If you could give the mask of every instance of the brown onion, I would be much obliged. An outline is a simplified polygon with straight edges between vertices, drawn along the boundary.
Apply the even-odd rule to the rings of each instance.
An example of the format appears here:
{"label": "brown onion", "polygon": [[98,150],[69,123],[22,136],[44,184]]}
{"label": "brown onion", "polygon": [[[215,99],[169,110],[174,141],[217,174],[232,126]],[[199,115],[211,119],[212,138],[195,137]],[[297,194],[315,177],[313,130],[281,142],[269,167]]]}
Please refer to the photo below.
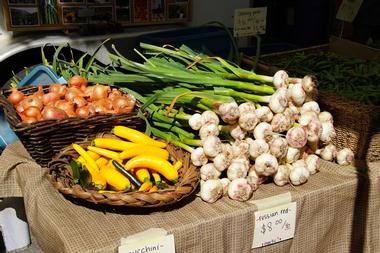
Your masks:
{"label": "brown onion", "polygon": [[110,91],[111,90],[109,86],[102,85],[96,84],[93,89],[92,94],[91,93],[90,97],[92,101],[99,100],[105,98],[107,98]]}
{"label": "brown onion", "polygon": [[42,118],[41,117],[41,112],[39,108],[32,106],[30,107],[26,109],[25,108],[24,115],[28,117],[32,117],[38,119]]}
{"label": "brown onion", "polygon": [[21,119],[22,117],[22,122],[28,124],[33,123],[38,121],[38,119],[34,117],[22,116]]}
{"label": "brown onion", "polygon": [[75,114],[74,109],[74,104],[70,101],[59,100],[53,105],[59,109],[63,110],[69,117],[73,117],[77,115]]}
{"label": "brown onion", "polygon": [[63,119],[67,117],[68,116],[65,111],[56,107],[52,106],[46,106],[42,111],[42,118],[45,119]]}
{"label": "brown onion", "polygon": [[123,93],[117,89],[113,88],[108,97],[112,102],[114,99],[123,95]]}
{"label": "brown onion", "polygon": [[94,86],[87,86],[85,90],[84,91],[84,97],[91,97],[91,96],[93,92]]}
{"label": "brown onion", "polygon": [[121,96],[114,99],[112,103],[114,109],[116,113],[129,112],[131,112],[133,109],[135,105],[135,99],[130,97],[125,96]]}
{"label": "brown onion", "polygon": [[87,103],[86,99],[82,97],[78,96],[79,97],[74,97],[72,100],[72,101],[74,105],[75,106],[79,108],[85,106]]}
{"label": "brown onion", "polygon": [[88,82],[87,81],[84,77],[77,75],[75,75],[69,79],[67,83],[68,83],[68,87],[75,87],[79,89],[85,89],[85,86],[86,88]]}
{"label": "brown onion", "polygon": [[67,87],[61,84],[51,84],[49,87],[49,92],[51,93],[55,93],[59,95],[59,97],[64,97],[66,92]]}
{"label": "brown onion", "polygon": [[25,110],[28,108],[32,106],[39,108],[41,111],[43,107],[43,103],[42,100],[32,95],[27,97],[19,103],[21,104],[21,105],[24,111]]}
{"label": "brown onion", "polygon": [[99,104],[93,103],[88,106],[88,107],[90,114],[105,114],[109,112],[106,107],[102,104]]}
{"label": "brown onion", "polygon": [[35,97],[41,99],[42,99],[42,98],[44,94],[44,93],[42,85],[38,85],[38,90],[33,94],[30,96]]}
{"label": "brown onion", "polygon": [[20,91],[15,87],[12,87],[11,89],[12,93],[8,96],[7,100],[13,104],[13,105],[17,105],[20,102],[25,98],[25,94]]}
{"label": "brown onion", "polygon": [[84,107],[77,108],[75,112],[78,117],[88,117],[90,113],[89,110],[88,106],[82,106]]}
{"label": "brown onion", "polygon": [[65,95],[65,100],[69,101],[73,101],[74,98],[79,97],[83,97],[84,93],[79,89],[75,87],[72,87],[68,89]]}
{"label": "brown onion", "polygon": [[42,100],[44,105],[54,104],[59,98],[60,98],[58,93],[49,92],[49,93],[43,95]]}

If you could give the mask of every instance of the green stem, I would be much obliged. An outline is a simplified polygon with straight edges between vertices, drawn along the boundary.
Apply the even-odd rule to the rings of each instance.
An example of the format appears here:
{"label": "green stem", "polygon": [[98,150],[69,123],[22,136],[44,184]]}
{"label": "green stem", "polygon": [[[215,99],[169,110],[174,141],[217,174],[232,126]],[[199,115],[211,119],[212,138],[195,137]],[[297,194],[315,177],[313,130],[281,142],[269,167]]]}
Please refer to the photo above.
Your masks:
{"label": "green stem", "polygon": [[214,90],[215,94],[227,96],[230,96],[239,98],[243,98],[253,102],[269,103],[270,96],[263,96],[251,94],[246,93],[242,92],[235,91],[231,89],[223,88],[219,87],[215,87]]}
{"label": "green stem", "polygon": [[185,136],[187,138],[194,138],[194,134],[191,133],[186,131],[179,127],[169,124],[161,122],[153,122],[153,125],[159,127],[163,128],[178,134],[179,135]]}
{"label": "green stem", "polygon": [[178,140],[178,138],[173,134],[166,133],[157,129],[158,128],[151,127],[151,130],[152,134],[166,141],[191,153],[194,149],[193,148]]}
{"label": "green stem", "polygon": [[185,138],[181,138],[181,141],[186,144],[192,146],[202,146],[202,141],[198,139],[191,139]]}

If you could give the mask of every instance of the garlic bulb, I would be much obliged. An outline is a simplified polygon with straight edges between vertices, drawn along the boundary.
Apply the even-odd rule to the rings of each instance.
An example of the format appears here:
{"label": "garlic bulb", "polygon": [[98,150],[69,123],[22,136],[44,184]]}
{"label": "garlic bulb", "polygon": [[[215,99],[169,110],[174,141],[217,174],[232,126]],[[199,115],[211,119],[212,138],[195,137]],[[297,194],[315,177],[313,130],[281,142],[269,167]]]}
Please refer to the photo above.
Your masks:
{"label": "garlic bulb", "polygon": [[239,125],[243,130],[248,131],[253,131],[256,126],[259,122],[259,120],[256,115],[255,112],[245,112],[247,113],[240,114],[239,120],[238,121]]}
{"label": "garlic bulb", "polygon": [[309,102],[304,103],[301,108],[300,113],[303,114],[309,111],[315,112],[318,115],[320,112],[320,108],[317,102],[313,101],[309,101]]}
{"label": "garlic bulb", "polygon": [[310,93],[314,91],[315,90],[317,85],[315,76],[310,75],[306,75],[302,80],[302,86],[306,93]]}
{"label": "garlic bulb", "polygon": [[336,146],[332,144],[328,144],[328,145],[321,149],[315,151],[318,156],[319,154],[321,158],[327,161],[333,161],[337,154],[337,150]]}
{"label": "garlic bulb", "polygon": [[336,136],[336,133],[333,124],[330,122],[323,122],[322,125],[322,131],[320,137],[320,141],[326,144],[331,143],[333,138],[337,137]]}
{"label": "garlic bulb", "polygon": [[290,172],[288,167],[285,165],[280,165],[278,168],[278,170],[274,176],[273,175],[273,180],[275,184],[279,186],[283,186],[287,184],[289,181],[289,176]]}
{"label": "garlic bulb", "polygon": [[255,139],[259,139],[270,140],[272,135],[273,135],[272,127],[269,123],[265,122],[260,122],[255,128],[253,133]]}
{"label": "garlic bulb", "polygon": [[310,175],[310,173],[306,166],[305,162],[302,160],[297,160],[299,161],[303,161],[296,164],[297,162],[291,166],[289,177],[290,181],[293,185],[300,185],[304,183],[309,179]]}
{"label": "garlic bulb", "polygon": [[318,120],[318,116],[315,112],[311,111],[308,111],[300,115],[298,122],[303,126],[307,126],[308,125],[310,121],[317,120]]}
{"label": "garlic bulb", "polygon": [[223,187],[223,195],[227,195],[228,191],[228,187],[230,183],[230,180],[227,178],[223,178],[218,180],[222,183]]}
{"label": "garlic bulb", "polygon": [[322,133],[322,123],[317,119],[313,120],[311,120],[306,126],[307,137],[308,141],[314,143],[318,142]]}
{"label": "garlic bulb", "polygon": [[215,136],[209,136],[207,137],[206,137],[203,143],[203,145],[204,153],[209,157],[214,157],[222,151],[222,144],[219,138]]}
{"label": "garlic bulb", "polygon": [[324,111],[322,112],[318,115],[319,120],[321,123],[325,122],[329,122],[333,124],[333,116],[331,115],[332,114],[326,111]]}
{"label": "garlic bulb", "polygon": [[269,148],[270,154],[271,154],[280,160],[286,156],[288,147],[288,144],[285,138],[284,138],[277,136],[278,137],[274,137],[269,143]]}
{"label": "garlic bulb", "polygon": [[236,140],[240,140],[244,139],[246,135],[246,131],[245,131],[237,124],[233,125],[231,125],[230,135]]}
{"label": "garlic bulb", "polygon": [[291,122],[290,118],[281,113],[279,113],[274,115],[272,120],[271,123],[272,128],[273,132],[279,133],[284,132],[290,129],[291,127]]}
{"label": "garlic bulb", "polygon": [[209,136],[217,136],[219,135],[219,131],[218,126],[212,123],[209,123],[202,126],[199,131],[199,135],[201,139],[202,140],[206,139]]}
{"label": "garlic bulb", "polygon": [[221,172],[228,168],[231,162],[231,160],[226,154],[222,153],[220,153],[214,158],[213,162],[216,169]]}
{"label": "garlic bulb", "polygon": [[257,174],[254,166],[251,166],[251,167],[248,172],[248,174],[246,178],[253,191],[257,190],[259,186],[260,185],[262,180],[260,178]]}
{"label": "garlic bulb", "polygon": [[313,154],[309,154],[306,158],[305,160],[307,169],[309,170],[310,174],[314,174],[319,171],[320,165],[320,159],[317,155]]}
{"label": "garlic bulb", "polygon": [[235,102],[228,102],[220,105],[218,109],[220,115],[223,121],[228,124],[232,124],[236,123],[240,115],[239,110],[238,104]]}
{"label": "garlic bulb", "polygon": [[307,142],[307,134],[303,126],[295,126],[288,130],[286,135],[286,139],[290,147],[297,148],[301,148],[305,146]]}
{"label": "garlic bulb", "polygon": [[287,150],[286,158],[286,162],[288,163],[292,163],[296,161],[300,158],[301,152],[299,148],[294,148],[290,146],[289,146]]}
{"label": "garlic bulb", "polygon": [[259,176],[270,176],[274,175],[277,171],[278,167],[278,163],[277,159],[273,155],[266,153],[263,154],[256,158],[255,163],[255,167],[256,171]]}
{"label": "garlic bulb", "polygon": [[288,103],[286,88],[280,88],[270,97],[269,102],[269,106],[271,110],[275,113],[282,113],[285,109]]}
{"label": "garlic bulb", "polygon": [[276,72],[273,77],[273,83],[274,85],[277,89],[283,87],[287,88],[288,82],[289,77],[286,71],[282,70],[280,70]]}
{"label": "garlic bulb", "polygon": [[239,111],[240,115],[247,113],[255,113],[256,107],[254,103],[250,102],[246,102],[239,105]]}
{"label": "garlic bulb", "polygon": [[290,98],[293,103],[298,106],[300,106],[304,103],[306,96],[306,94],[302,86],[302,83],[295,83],[290,89]]}
{"label": "garlic bulb", "polygon": [[235,140],[235,141],[232,145],[233,156],[234,158],[238,158],[242,157],[247,158],[249,157],[249,149],[250,145],[249,145],[248,141],[244,140]]}
{"label": "garlic bulb", "polygon": [[211,111],[204,111],[201,115],[201,123],[202,125],[211,124],[219,125],[219,118],[217,114],[215,112]]}
{"label": "garlic bulb", "polygon": [[219,180],[215,179],[210,179],[212,180],[208,180],[203,183],[200,188],[200,196],[202,200],[209,203],[213,203],[219,199],[221,196],[222,198],[223,190],[223,186],[221,182]]}
{"label": "garlic bulb", "polygon": [[213,163],[209,163],[205,165],[203,165],[200,169],[201,179],[206,180],[213,179],[217,179],[220,177],[221,173],[221,172],[216,169]]}
{"label": "garlic bulb", "polygon": [[233,149],[231,144],[227,143],[222,143],[222,153],[230,160],[234,159],[233,158]]}
{"label": "garlic bulb", "polygon": [[233,180],[239,178],[244,178],[247,176],[248,170],[244,163],[240,161],[231,160],[233,161],[231,163],[227,170],[227,178],[232,181]]}
{"label": "garlic bulb", "polygon": [[353,163],[354,159],[354,154],[352,150],[348,148],[345,148],[341,150],[337,153],[336,159],[337,157],[337,163],[341,165],[349,165]]}
{"label": "garlic bulb", "polygon": [[262,106],[258,108],[257,108],[255,112],[257,117],[260,122],[271,122],[271,121],[273,117],[273,113],[268,106]]}
{"label": "garlic bulb", "polygon": [[194,149],[191,154],[191,160],[193,164],[193,165],[197,166],[201,166],[207,164],[208,160],[208,159],[202,147],[197,147],[199,148]]}
{"label": "garlic bulb", "polygon": [[269,144],[263,139],[257,139],[249,143],[249,153],[251,157],[255,159],[256,158],[261,155],[261,154],[266,153],[269,151]]}
{"label": "garlic bulb", "polygon": [[251,187],[248,183],[247,179],[243,178],[238,178],[230,182],[228,189],[228,195],[231,199],[241,201],[246,201],[251,198],[253,191]]}
{"label": "garlic bulb", "polygon": [[197,113],[194,114],[190,117],[189,122],[188,121],[190,127],[194,130],[199,130],[201,128],[202,124],[202,118],[201,114]]}

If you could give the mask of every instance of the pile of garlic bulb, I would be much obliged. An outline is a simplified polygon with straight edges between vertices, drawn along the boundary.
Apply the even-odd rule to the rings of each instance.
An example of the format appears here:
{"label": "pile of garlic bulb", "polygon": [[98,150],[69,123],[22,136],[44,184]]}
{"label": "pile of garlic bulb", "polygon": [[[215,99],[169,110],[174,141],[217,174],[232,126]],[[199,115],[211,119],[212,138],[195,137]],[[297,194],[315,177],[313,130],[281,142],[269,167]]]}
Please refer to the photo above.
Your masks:
{"label": "pile of garlic bulb", "polygon": [[315,81],[311,76],[306,76],[302,79],[287,80],[279,83],[276,92],[272,95],[268,104],[257,104],[250,102],[241,103],[231,102],[223,104],[219,107],[218,112],[208,111],[194,114],[189,121],[189,125],[195,130],[199,130],[199,135],[202,141],[202,147],[198,147],[192,152],[191,157],[193,164],[200,167],[201,179],[200,197],[206,202],[213,203],[224,195],[228,195],[232,199],[240,201],[246,201],[251,198],[252,194],[262,183],[271,178],[276,185],[283,186],[289,183],[296,186],[306,183],[311,176],[319,171],[321,158],[328,161],[335,161],[341,165],[347,165],[352,163],[354,158],[353,152],[347,148],[338,151],[332,142],[336,135],[331,114],[326,111],[321,112],[318,103],[312,100],[312,94],[316,92]]}

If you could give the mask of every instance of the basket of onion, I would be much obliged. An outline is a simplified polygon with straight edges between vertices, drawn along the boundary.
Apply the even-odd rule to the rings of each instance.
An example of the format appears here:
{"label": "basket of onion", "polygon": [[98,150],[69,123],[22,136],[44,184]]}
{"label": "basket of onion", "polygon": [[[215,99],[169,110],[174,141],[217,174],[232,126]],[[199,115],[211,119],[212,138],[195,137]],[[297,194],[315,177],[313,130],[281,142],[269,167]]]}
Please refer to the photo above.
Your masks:
{"label": "basket of onion", "polygon": [[137,115],[136,100],[132,95],[124,93],[117,88],[111,86],[98,84],[89,84],[86,79],[80,76],[74,76],[68,80],[67,85],[58,84],[40,85],[36,87],[28,86],[20,88],[11,87],[10,89],[4,89],[0,91],[0,103],[4,110],[4,114],[12,129],[16,134],[32,157],[38,164],[45,166],[58,151],[72,143],[95,136],[97,132],[109,131],[113,125],[126,125],[133,128],[137,128],[143,123]]}

